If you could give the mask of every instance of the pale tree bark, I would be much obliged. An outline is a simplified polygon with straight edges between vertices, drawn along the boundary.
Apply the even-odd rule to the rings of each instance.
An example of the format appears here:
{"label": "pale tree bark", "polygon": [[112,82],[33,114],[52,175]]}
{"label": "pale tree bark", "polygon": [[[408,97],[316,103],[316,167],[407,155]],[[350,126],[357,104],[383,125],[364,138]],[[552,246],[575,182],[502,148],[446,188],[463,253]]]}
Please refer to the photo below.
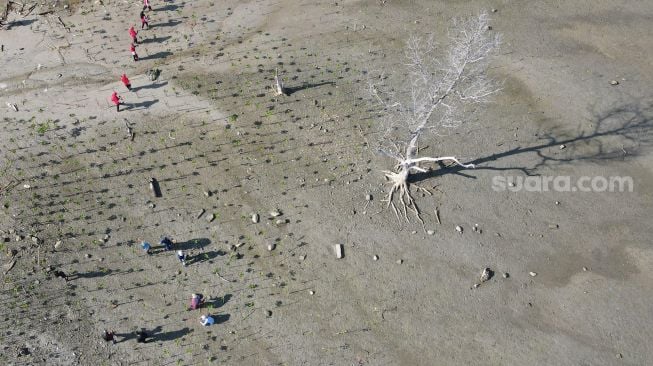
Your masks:
{"label": "pale tree bark", "polygon": [[[419,209],[410,193],[409,176],[415,173],[426,173],[425,163],[450,162],[465,168],[474,168],[473,164],[463,164],[454,156],[429,157],[419,156],[419,141],[432,141],[448,129],[459,127],[468,120],[469,106],[488,102],[490,97],[501,89],[488,75],[489,60],[500,44],[500,36],[490,31],[488,14],[482,13],[477,16],[461,19],[454,19],[449,30],[448,43],[443,51],[432,38],[411,37],[406,44],[406,66],[409,72],[403,91],[387,93],[384,80],[378,83],[370,82],[370,91],[381,105],[385,132],[379,142],[379,152],[395,160],[396,164],[394,171],[384,171],[385,176],[392,185],[387,196],[387,204],[392,207],[397,217],[403,216],[409,222],[408,211],[412,211],[419,221],[423,223]],[[399,209],[393,201],[395,197],[400,201]],[[426,190],[416,185],[416,189]],[[386,80],[381,74],[380,79]]]}

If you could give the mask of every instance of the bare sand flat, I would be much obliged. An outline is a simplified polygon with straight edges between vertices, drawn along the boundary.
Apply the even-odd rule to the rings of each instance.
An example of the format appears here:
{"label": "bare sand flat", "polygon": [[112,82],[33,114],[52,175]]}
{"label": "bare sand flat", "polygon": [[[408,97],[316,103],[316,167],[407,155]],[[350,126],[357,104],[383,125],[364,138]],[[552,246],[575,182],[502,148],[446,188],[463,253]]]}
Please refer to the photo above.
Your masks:
{"label": "bare sand flat", "polygon": [[[99,1],[41,4],[24,17],[12,11],[0,32],[0,227],[1,265],[0,365],[652,365],[653,311],[652,185],[653,73],[652,3],[647,1],[305,1],[301,0],[151,1],[150,29],[139,30],[138,63],[130,57],[128,27],[140,28],[141,1]],[[419,149],[430,156],[452,155],[477,165],[474,170],[434,165],[413,181],[433,193],[412,190],[425,222],[399,220],[383,200],[389,190],[382,173],[394,164],[373,147],[383,132],[367,85],[370,73],[384,69],[398,90],[402,81],[404,44],[410,35],[431,35],[445,42],[451,18],[489,11],[493,32],[502,33],[502,44],[488,72],[503,83],[501,93],[452,133],[424,140]],[[633,192],[530,192],[492,189],[496,176],[631,177]],[[157,244],[167,234],[188,254],[186,267]],[[282,77],[290,95],[276,97],[273,91],[275,69]],[[202,293],[208,300],[201,310],[187,310],[191,293]],[[109,100],[115,90],[126,102],[119,113]],[[100,336],[105,329],[116,330],[118,343],[105,342]],[[137,343],[134,332],[144,328],[151,336],[147,343]],[[217,324],[203,328],[199,315],[212,314]],[[141,250],[141,239],[154,244],[151,256]],[[484,267],[494,272],[489,281],[478,281]],[[129,92],[119,80],[125,72],[134,88]],[[151,194],[149,179],[157,180],[160,198]],[[342,244],[344,258],[336,259],[335,244]],[[146,74],[154,69],[161,71],[155,81]],[[53,275],[65,271],[68,281]]]}

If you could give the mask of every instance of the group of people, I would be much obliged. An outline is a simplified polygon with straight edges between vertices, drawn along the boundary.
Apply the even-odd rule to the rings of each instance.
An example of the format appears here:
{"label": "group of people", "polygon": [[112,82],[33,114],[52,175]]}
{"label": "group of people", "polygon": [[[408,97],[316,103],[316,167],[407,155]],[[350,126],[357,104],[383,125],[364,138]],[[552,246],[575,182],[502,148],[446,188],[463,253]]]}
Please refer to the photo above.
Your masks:
{"label": "group of people", "polygon": [[[159,245],[166,251],[172,251],[173,249],[174,241],[168,237],[164,237],[159,241]],[[186,266],[188,257],[183,250],[179,249],[176,253],[178,259],[182,265]],[[148,241],[141,240],[141,247],[146,254],[151,255],[152,253],[152,246]]]}
{"label": "group of people", "polygon": [[[132,41],[130,45],[130,51],[134,62],[140,60],[136,52],[136,46],[138,43],[138,33],[133,24],[128,30],[130,37]],[[149,0],[143,0],[143,8],[140,13],[141,25],[141,29],[149,29],[149,16],[144,12],[147,10],[152,12],[152,8],[150,4]],[[116,91],[113,91],[110,99],[112,103],[116,106],[116,111],[120,113],[120,105],[124,104],[123,99]],[[126,87],[130,91],[132,91],[130,82],[125,73],[123,73],[121,77],[121,81]]]}

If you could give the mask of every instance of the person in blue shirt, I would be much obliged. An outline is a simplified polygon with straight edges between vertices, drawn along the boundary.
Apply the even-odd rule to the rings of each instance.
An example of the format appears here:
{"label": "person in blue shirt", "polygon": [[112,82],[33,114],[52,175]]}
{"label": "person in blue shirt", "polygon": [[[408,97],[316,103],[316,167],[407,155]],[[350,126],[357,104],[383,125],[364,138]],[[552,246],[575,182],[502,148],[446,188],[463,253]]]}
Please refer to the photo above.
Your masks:
{"label": "person in blue shirt", "polygon": [[204,326],[209,326],[214,324],[215,322],[214,318],[209,315],[202,315],[200,318],[200,323]]}
{"label": "person in blue shirt", "polygon": [[144,250],[146,254],[150,255],[151,253],[151,247],[150,243],[143,241],[142,240],[141,246],[143,250]]}
{"label": "person in blue shirt", "polygon": [[160,245],[164,246],[165,251],[169,251],[173,249],[173,241],[167,237],[163,237],[160,242]]}

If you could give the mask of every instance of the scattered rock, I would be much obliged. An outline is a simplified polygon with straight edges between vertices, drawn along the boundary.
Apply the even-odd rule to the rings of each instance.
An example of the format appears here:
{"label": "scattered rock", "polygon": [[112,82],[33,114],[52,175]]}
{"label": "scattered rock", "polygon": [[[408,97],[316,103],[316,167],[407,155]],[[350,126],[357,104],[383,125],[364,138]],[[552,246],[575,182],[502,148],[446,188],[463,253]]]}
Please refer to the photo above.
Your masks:
{"label": "scattered rock", "polygon": [[252,215],[251,219],[253,223],[258,223],[260,219],[260,217],[258,213],[256,213]]}
{"label": "scattered rock", "polygon": [[23,239],[22,236],[18,235],[15,236],[15,241],[17,241],[17,242],[22,240]]}
{"label": "scattered rock", "polygon": [[537,273],[535,272],[531,272],[533,271],[529,272],[529,274],[532,278],[533,277],[537,276]]}
{"label": "scattered rock", "polygon": [[480,280],[481,282],[485,282],[487,281],[493,276],[494,272],[489,268],[485,268],[482,272],[480,276]]}
{"label": "scattered rock", "polygon": [[212,214],[208,215],[206,219],[208,223],[209,222],[212,222],[215,218],[215,214]]}
{"label": "scattered rock", "polygon": [[109,240],[110,237],[107,233],[105,236],[104,234],[103,241],[106,242]]}
{"label": "scattered rock", "polygon": [[282,213],[278,210],[274,210],[276,211],[271,211],[270,214],[272,217],[277,217],[282,215]]}
{"label": "scattered rock", "polygon": [[586,267],[582,267],[583,271],[588,271],[588,268]]}
{"label": "scattered rock", "polygon": [[566,145],[562,144],[559,146],[560,151],[561,150],[562,150],[566,148]]}
{"label": "scattered rock", "polygon": [[474,290],[475,289],[479,287],[481,285],[477,283],[473,285]]}
{"label": "scattered rock", "polygon": [[617,80],[613,80],[609,83],[614,86],[619,85],[619,82]]}
{"label": "scattered rock", "polygon": [[434,235],[434,231],[432,230],[428,230],[427,233],[429,235]]}
{"label": "scattered rock", "polygon": [[503,272],[503,278],[509,278],[510,277],[509,273],[505,272],[504,274]]}
{"label": "scattered rock", "polygon": [[561,203],[558,201],[556,201],[555,204],[558,205]]}
{"label": "scattered rock", "polygon": [[306,256],[305,255],[301,255],[300,257],[299,255],[299,259],[303,261],[304,259],[305,261]]}
{"label": "scattered rock", "polygon": [[266,310],[265,313],[267,317],[271,317],[272,315],[272,311],[268,310]]}
{"label": "scattered rock", "polygon": [[336,258],[340,259],[344,257],[344,249],[342,244],[336,244],[332,247],[334,247],[334,251],[336,256]]}
{"label": "scattered rock", "polygon": [[559,227],[559,225],[557,224],[550,224],[548,225],[549,229],[558,229]]}
{"label": "scattered rock", "polygon": [[379,259],[378,255],[374,255],[373,258],[374,261],[377,261]]}
{"label": "scattered rock", "polygon": [[209,191],[204,191],[203,193],[206,197],[210,197],[212,193]]}
{"label": "scattered rock", "polygon": [[491,11],[492,13],[496,13],[498,10],[496,8],[492,8]]}
{"label": "scattered rock", "polygon": [[456,226],[455,229],[456,231],[462,234],[463,232],[463,228],[460,226]]}
{"label": "scattered rock", "polygon": [[276,226],[277,225],[281,225],[285,223],[287,221],[280,219],[279,219],[275,221]]}
{"label": "scattered rock", "polygon": [[267,245],[267,250],[270,251],[274,250],[276,248],[276,244],[275,243],[271,243]]}
{"label": "scattered rock", "polygon": [[91,254],[87,253],[86,255],[85,253],[85,258],[88,259],[89,259],[93,256]]}
{"label": "scattered rock", "polygon": [[403,259],[399,259],[395,262],[398,264],[402,264],[403,263]]}
{"label": "scattered rock", "polygon": [[310,295],[314,295],[316,293],[312,290],[310,290],[309,293]]}
{"label": "scattered rock", "polygon": [[365,198],[367,202],[368,201],[371,201],[373,198],[371,194],[367,194]]}

